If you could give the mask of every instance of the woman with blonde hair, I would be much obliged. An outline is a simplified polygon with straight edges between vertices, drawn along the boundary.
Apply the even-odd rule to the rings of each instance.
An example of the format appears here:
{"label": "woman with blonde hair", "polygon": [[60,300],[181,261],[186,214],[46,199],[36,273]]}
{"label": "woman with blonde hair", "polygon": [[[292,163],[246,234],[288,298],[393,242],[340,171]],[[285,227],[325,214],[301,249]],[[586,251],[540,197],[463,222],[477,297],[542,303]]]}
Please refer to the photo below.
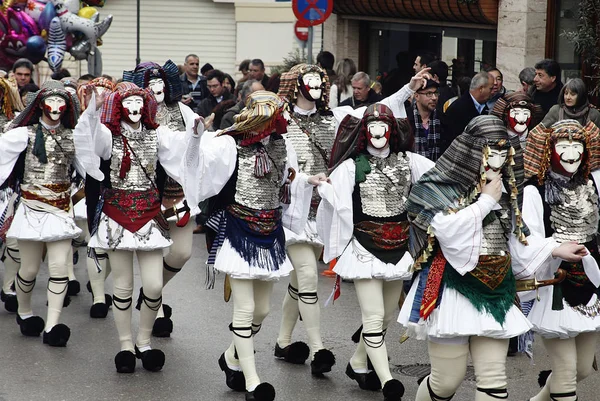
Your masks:
{"label": "woman with blonde hair", "polygon": [[351,97],[353,93],[352,90],[351,79],[357,72],[357,67],[352,59],[345,58],[337,65],[337,76],[330,90],[329,104],[329,108],[333,109],[339,105],[343,101]]}

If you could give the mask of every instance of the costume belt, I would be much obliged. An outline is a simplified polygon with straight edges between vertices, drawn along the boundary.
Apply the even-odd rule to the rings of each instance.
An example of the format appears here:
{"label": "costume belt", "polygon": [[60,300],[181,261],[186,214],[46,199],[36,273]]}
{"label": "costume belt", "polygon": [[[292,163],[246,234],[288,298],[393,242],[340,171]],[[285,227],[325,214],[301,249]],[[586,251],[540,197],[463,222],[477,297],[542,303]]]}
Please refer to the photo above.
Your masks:
{"label": "costume belt", "polygon": [[43,185],[41,186],[48,189],[56,194],[54,198],[48,198],[30,191],[22,190],[21,195],[23,199],[28,200],[35,200],[68,212],[71,207],[71,200],[69,193],[70,184],[66,183],[64,184],[51,184]]}
{"label": "costume belt", "polygon": [[79,202],[85,198],[85,188],[81,187],[83,188],[81,188],[71,196],[72,201],[73,205],[75,205]]}
{"label": "costume belt", "polygon": [[[184,206],[178,209],[175,205],[171,208],[167,208],[162,212],[165,219],[168,219],[172,217],[176,217],[177,221],[176,225],[179,227],[184,227],[188,223],[190,216],[190,209],[186,201],[184,199]],[[180,217],[180,215],[182,212],[184,216]]]}

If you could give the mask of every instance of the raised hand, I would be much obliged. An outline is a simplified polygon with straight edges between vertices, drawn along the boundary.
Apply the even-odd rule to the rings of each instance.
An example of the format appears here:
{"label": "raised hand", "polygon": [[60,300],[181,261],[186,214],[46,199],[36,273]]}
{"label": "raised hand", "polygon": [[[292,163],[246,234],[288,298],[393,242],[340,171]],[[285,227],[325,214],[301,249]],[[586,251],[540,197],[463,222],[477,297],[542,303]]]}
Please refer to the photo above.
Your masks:
{"label": "raised hand", "polygon": [[481,191],[482,194],[486,194],[490,196],[496,200],[497,203],[500,199],[502,194],[502,175],[500,174],[494,178],[490,181],[485,184]]}
{"label": "raised hand", "polygon": [[428,67],[420,71],[412,77],[409,83],[409,88],[414,91],[416,91],[425,87],[426,86],[426,82],[428,79],[432,79],[432,77],[430,73],[429,74],[430,68]]}

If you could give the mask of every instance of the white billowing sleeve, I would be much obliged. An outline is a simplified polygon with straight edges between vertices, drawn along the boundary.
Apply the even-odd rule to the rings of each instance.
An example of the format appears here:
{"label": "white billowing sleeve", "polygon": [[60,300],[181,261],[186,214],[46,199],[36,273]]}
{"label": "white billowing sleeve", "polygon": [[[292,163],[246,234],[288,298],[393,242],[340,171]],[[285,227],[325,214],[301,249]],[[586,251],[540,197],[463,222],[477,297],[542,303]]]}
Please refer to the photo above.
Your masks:
{"label": "white billowing sleeve", "polygon": [[286,139],[287,160],[283,179],[286,180],[288,176],[290,167],[296,172],[295,178],[290,185],[290,204],[282,204],[282,223],[284,227],[299,235],[304,229],[307,222],[310,209],[313,187],[307,180],[308,176],[304,173],[299,172],[296,152],[292,144]]}
{"label": "white billowing sleeve", "polygon": [[76,151],[76,155],[75,166],[79,174],[85,177],[85,173],[99,181],[104,180],[104,175],[100,170],[100,159],[106,160],[110,159],[112,152],[112,135],[109,129],[101,123],[99,115],[100,111],[96,110],[96,103],[95,94],[93,94],[87,107],[80,117],[73,131],[73,138]]}
{"label": "white billowing sleeve", "polygon": [[431,222],[434,234],[446,259],[459,274],[463,275],[471,271],[477,266],[481,249],[482,235],[482,227],[483,219],[488,215],[498,203],[492,197],[486,194],[481,194],[478,200],[469,206],[453,214],[445,214],[441,211],[435,215]]}
{"label": "white billowing sleeve", "polygon": [[28,131],[27,127],[19,127],[8,131],[0,135],[0,185],[2,185],[8,178],[12,172],[17,161],[21,153],[27,148],[28,140]]}
{"label": "white billowing sleeve", "polygon": [[420,179],[422,175],[434,166],[435,166],[435,163],[427,158],[418,154],[410,152],[406,152],[409,157],[411,173],[411,178],[412,184],[416,183]]}
{"label": "white billowing sleeve", "polygon": [[316,220],[317,224],[317,230],[324,243],[324,250],[323,259],[325,264],[341,255],[352,238],[353,232],[353,210],[352,195],[355,184],[355,164],[352,159],[348,159],[341,164],[331,173],[330,178],[331,184],[327,183],[322,183],[318,188],[319,193],[322,198],[318,208]]}
{"label": "white billowing sleeve", "polygon": [[194,135],[190,139],[189,145],[185,150],[181,162],[179,175],[182,180],[182,185],[187,200],[190,205],[196,205],[202,201],[218,194],[223,188],[235,171],[237,159],[237,150],[235,141],[230,135],[216,136],[216,132],[206,132],[199,136]]}
{"label": "white billowing sleeve", "polygon": [[415,92],[409,88],[409,84],[405,84],[402,88],[395,93],[379,102],[386,105],[392,110],[395,117],[398,118],[407,118],[406,110],[404,106],[404,102],[410,98]]}
{"label": "white billowing sleeve", "polygon": [[333,84],[330,88],[329,105],[329,109],[333,109],[338,106],[338,89],[339,91],[337,84]]}
{"label": "white billowing sleeve", "polygon": [[[156,129],[159,143],[158,152],[158,159],[168,175],[182,185],[183,180],[180,175],[180,168],[184,152],[190,145],[192,136],[200,133],[193,133],[196,118],[200,117],[188,107],[179,102],[179,107],[183,117],[185,127],[185,131],[175,131],[166,126],[160,126]],[[199,128],[201,134],[203,127],[200,123]]]}

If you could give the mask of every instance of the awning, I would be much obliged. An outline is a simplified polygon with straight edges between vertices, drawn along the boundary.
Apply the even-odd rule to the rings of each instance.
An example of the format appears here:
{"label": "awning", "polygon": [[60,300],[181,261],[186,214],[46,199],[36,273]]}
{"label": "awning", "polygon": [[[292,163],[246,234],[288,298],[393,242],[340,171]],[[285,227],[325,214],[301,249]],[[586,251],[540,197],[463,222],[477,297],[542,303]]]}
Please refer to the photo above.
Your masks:
{"label": "awning", "polygon": [[333,12],[339,15],[390,18],[394,18],[437,21],[497,25],[498,17],[498,0],[478,0],[472,1],[446,0],[335,0]]}

